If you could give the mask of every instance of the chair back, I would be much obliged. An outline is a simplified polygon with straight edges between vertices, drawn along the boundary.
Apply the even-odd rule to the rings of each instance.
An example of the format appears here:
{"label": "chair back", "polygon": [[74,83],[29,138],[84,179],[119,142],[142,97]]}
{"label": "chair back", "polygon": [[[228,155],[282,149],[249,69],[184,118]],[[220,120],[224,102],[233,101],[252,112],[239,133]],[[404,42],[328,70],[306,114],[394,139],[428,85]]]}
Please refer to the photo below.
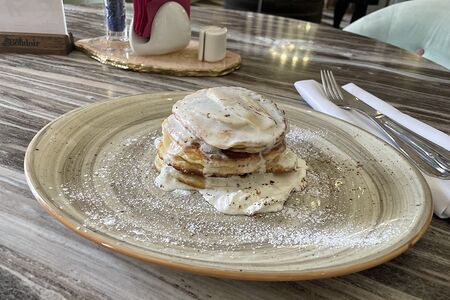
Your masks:
{"label": "chair back", "polygon": [[350,32],[365,36],[391,44],[410,51],[415,51],[420,48],[424,49],[424,57],[429,59],[449,69],[450,69],[450,0],[413,0],[392,5],[368,15],[347,26],[344,30]]}

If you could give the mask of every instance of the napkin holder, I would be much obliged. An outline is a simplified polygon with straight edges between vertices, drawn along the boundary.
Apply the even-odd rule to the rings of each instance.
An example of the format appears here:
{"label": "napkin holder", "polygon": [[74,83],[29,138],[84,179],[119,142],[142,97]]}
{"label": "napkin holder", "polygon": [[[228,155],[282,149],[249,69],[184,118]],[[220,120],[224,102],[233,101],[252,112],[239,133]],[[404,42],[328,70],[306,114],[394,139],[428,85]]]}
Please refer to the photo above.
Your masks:
{"label": "napkin holder", "polygon": [[67,35],[61,34],[28,33],[22,33],[0,32],[0,53],[19,53],[42,54],[67,55],[73,50],[73,37],[71,33]]}

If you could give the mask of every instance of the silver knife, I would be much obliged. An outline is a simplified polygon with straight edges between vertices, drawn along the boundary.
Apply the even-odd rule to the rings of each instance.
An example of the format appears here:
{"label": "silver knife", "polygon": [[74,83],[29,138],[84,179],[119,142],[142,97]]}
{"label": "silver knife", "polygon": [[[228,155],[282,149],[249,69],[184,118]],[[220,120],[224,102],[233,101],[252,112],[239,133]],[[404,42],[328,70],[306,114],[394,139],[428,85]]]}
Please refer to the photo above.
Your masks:
{"label": "silver knife", "polygon": [[428,174],[443,179],[450,180],[450,151],[449,151],[430,141],[401,125],[391,119],[344,90],[342,90],[344,100],[349,108],[355,110],[372,119],[375,123],[381,127],[388,137],[397,145],[399,150],[406,156],[412,160],[419,169]]}

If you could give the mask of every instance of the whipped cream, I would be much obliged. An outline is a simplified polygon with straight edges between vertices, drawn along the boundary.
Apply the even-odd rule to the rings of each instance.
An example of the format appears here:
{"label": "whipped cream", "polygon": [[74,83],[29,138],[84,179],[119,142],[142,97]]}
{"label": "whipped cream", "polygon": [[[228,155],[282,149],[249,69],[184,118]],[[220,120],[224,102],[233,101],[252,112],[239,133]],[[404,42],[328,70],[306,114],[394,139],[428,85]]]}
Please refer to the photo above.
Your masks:
{"label": "whipped cream", "polygon": [[273,102],[252,91],[237,87],[217,87],[213,88],[200,90],[187,96],[175,104],[172,110],[174,118],[178,120],[184,130],[209,145],[221,149],[227,149],[252,153],[260,152],[273,147],[283,137],[286,130],[286,124],[284,114]]}
{"label": "whipped cream", "polygon": [[305,161],[295,156],[297,167],[295,171],[280,174],[268,173],[254,173],[246,176],[216,177],[205,177],[205,189],[198,189],[180,182],[176,178],[174,173],[179,172],[171,166],[165,165],[155,180],[155,184],[162,189],[167,191],[182,190],[196,190],[200,192],[206,201],[212,205],[219,211],[225,214],[238,215],[252,215],[258,213],[275,212],[281,210],[285,202],[293,191],[298,191],[304,188],[307,167]]}

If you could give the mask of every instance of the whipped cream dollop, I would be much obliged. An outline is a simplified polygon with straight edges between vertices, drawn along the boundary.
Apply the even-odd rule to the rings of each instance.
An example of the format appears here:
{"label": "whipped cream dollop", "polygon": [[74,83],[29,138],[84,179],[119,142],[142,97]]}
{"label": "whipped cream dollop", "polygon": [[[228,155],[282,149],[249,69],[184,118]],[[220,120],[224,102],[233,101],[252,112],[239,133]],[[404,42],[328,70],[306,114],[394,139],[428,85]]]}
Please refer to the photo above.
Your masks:
{"label": "whipped cream dollop", "polygon": [[[186,130],[181,134],[189,136],[194,136],[213,147],[253,153],[261,152],[274,146],[283,137],[286,130],[286,125],[284,113],[273,102],[254,92],[244,88],[236,87],[216,87],[197,91],[174,104],[172,111],[174,116],[183,126]],[[170,122],[177,126],[176,122]]]}
{"label": "whipped cream dollop", "polygon": [[171,166],[165,165],[155,180],[156,185],[166,191],[183,190],[196,190],[200,192],[205,200],[212,205],[219,211],[225,214],[238,215],[253,215],[257,213],[275,212],[282,210],[284,204],[292,192],[302,190],[306,184],[304,180],[307,168],[305,161],[297,156],[292,152],[287,153],[285,159],[296,159],[296,168],[294,171],[280,174],[268,173],[255,173],[244,176],[216,177],[205,177],[205,187],[200,189],[187,185],[177,180],[175,175],[178,171]]}

